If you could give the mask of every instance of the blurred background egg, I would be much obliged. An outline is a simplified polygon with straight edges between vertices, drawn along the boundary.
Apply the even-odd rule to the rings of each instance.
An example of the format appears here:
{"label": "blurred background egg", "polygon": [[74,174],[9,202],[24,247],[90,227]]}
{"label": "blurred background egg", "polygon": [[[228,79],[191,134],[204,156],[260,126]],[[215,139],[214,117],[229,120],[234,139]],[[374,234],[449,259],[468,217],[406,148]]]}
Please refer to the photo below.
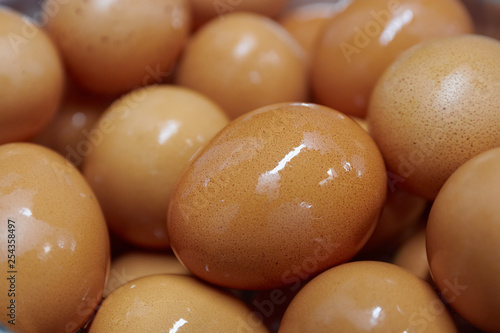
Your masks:
{"label": "blurred background egg", "polygon": [[368,134],[350,118],[334,110],[319,105],[296,103],[281,103],[258,109],[233,121],[194,157],[180,178],[172,194],[167,222],[172,248],[182,263],[195,275],[214,284],[237,289],[266,289],[299,283],[326,269],[351,259],[367,241],[374,229],[386,197],[386,176],[384,163],[378,149]]}
{"label": "blurred background egg", "polygon": [[11,142],[27,140],[43,130],[55,115],[63,94],[64,75],[62,62],[56,48],[46,33],[35,25],[30,18],[0,5],[0,144]]}
{"label": "blurred background egg", "polygon": [[397,251],[393,259],[393,263],[408,270],[417,276],[425,280],[431,280],[427,258],[426,245],[426,233],[425,229],[421,229],[402,245]]}
{"label": "blurred background egg", "polygon": [[406,52],[386,70],[376,85],[369,107],[368,119],[369,131],[381,150],[390,173],[391,182],[429,200],[433,200],[446,179],[462,164],[479,153],[500,146],[500,46],[500,42],[487,37],[475,35],[463,35],[437,39],[419,44]]}
{"label": "blurred background egg", "polygon": [[184,332],[188,333],[211,332],[229,333],[244,332],[266,333],[267,330],[259,319],[248,308],[244,303],[233,296],[204,283],[192,277],[176,275],[156,275],[135,280],[126,284],[108,296],[102,304],[90,328],[89,333],[115,333],[158,332]]}
{"label": "blurred background egg", "polygon": [[247,13],[236,13],[225,16],[222,20],[212,21],[199,30],[192,38],[188,44],[181,60],[177,75],[177,83],[205,94],[217,103],[233,118],[257,108],[280,102],[296,102],[305,101],[308,89],[306,59],[304,51],[298,42],[282,27],[274,21],[264,16]]}
{"label": "blurred background egg", "polygon": [[347,7],[330,20],[324,29],[317,51],[312,70],[312,83],[315,102],[334,108],[344,113],[365,118],[370,95],[377,80],[385,69],[390,65],[401,52],[425,40],[439,37],[473,32],[472,20],[460,0],[402,0],[398,1],[388,0],[357,0],[349,3]]}
{"label": "blurred background egg", "polygon": [[459,314],[475,326],[489,332],[500,332],[500,320],[498,313],[500,306],[500,229],[500,208],[498,201],[500,194],[500,148],[495,148],[473,158],[458,168],[445,183],[435,200],[430,213],[427,228],[427,252],[432,278],[446,300]]}
{"label": "blurred background egg", "polygon": [[139,246],[149,248],[170,248],[166,227],[166,216],[169,199],[172,188],[182,170],[194,153],[203,146],[228,123],[227,117],[217,105],[203,95],[185,88],[165,85],[159,85],[140,89],[128,94],[111,105],[101,117],[90,132],[87,142],[89,147],[84,156],[83,173],[96,193],[111,231],[128,241]]}
{"label": "blurred background egg", "polygon": [[[58,154],[44,147],[28,143],[13,143],[0,146],[0,215],[2,219],[0,226],[0,268],[2,272],[0,301],[5,315],[7,307],[14,299],[15,305],[15,325],[7,324],[8,316],[2,315],[0,321],[8,327],[24,333],[47,332],[76,332],[90,317],[100,302],[109,268],[109,239],[105,221],[97,200],[89,186],[78,170]],[[8,280],[6,275],[8,271],[16,271],[7,276],[15,275],[14,280]],[[8,255],[15,255],[13,262],[7,261]],[[14,228],[8,227],[7,220],[12,220]],[[9,295],[8,289],[14,289],[14,295]],[[14,245],[8,253],[7,244]]]}
{"label": "blurred background egg", "polygon": [[143,86],[161,83],[167,76],[183,47],[190,29],[190,14],[187,0],[149,0],[145,6],[142,1],[128,0],[112,1],[92,0],[80,0],[70,1],[60,4],[46,0],[42,9],[43,19],[47,30],[60,49],[69,73],[75,81],[87,89],[99,94],[118,95]]}

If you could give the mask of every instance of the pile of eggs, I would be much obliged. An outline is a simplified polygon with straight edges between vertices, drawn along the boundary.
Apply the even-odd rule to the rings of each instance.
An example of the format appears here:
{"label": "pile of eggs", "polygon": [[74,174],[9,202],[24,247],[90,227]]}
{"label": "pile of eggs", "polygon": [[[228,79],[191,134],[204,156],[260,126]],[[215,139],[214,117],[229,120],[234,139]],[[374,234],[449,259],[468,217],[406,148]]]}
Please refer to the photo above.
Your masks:
{"label": "pile of eggs", "polygon": [[[45,0],[31,18],[6,7],[0,7],[0,322],[0,332],[170,332],[500,332],[500,41],[478,34],[466,6],[458,0],[342,0],[291,7],[289,1],[239,0]],[[500,3],[484,1],[492,14]]]}

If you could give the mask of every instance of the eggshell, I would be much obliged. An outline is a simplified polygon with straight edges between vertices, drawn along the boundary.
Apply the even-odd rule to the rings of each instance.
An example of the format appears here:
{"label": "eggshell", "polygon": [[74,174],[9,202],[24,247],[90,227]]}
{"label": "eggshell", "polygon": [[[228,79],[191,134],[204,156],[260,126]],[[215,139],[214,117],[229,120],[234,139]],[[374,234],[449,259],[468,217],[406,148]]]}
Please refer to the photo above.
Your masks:
{"label": "eggshell", "polygon": [[280,102],[300,102],[306,99],[308,85],[305,53],[299,44],[285,29],[271,19],[258,15],[247,13],[235,13],[207,24],[191,39],[183,55],[177,75],[177,83],[205,94],[216,102],[233,118],[257,108]]}
{"label": "eggshell", "polygon": [[423,43],[409,50],[390,66],[378,82],[372,97],[368,118],[369,130],[383,153],[389,172],[389,182],[394,185],[401,186],[422,197],[433,200],[446,179],[462,164],[479,153],[500,146],[500,68],[500,42],[490,38],[476,35],[464,35],[439,39]]}
{"label": "eggshell", "polygon": [[175,275],[157,275],[139,279],[128,283],[115,291],[104,300],[90,328],[89,333],[96,333],[103,332],[110,333],[117,332],[122,333],[131,332],[181,332],[185,333],[214,332],[228,333],[239,332],[267,332],[259,319],[245,306],[243,302],[211,286],[205,284],[191,277]]}
{"label": "eggshell", "polygon": [[173,191],[167,224],[173,250],[184,265],[197,276],[212,283],[231,288],[256,290],[295,284],[337,264],[347,261],[363,246],[373,231],[386,197],[386,176],[384,164],[376,145],[366,132],[348,117],[334,110],[318,105],[294,103],[281,103],[256,110],[235,120],[218,134],[189,164]]}
{"label": "eggshell", "polygon": [[313,332],[317,333],[328,332],[372,332],[376,333],[399,332],[417,332],[436,333],[457,332],[452,319],[445,306],[432,289],[426,282],[402,268],[392,264],[380,262],[361,261],[344,264],[333,268],[316,277],[305,286],[292,301],[284,316],[278,333],[301,332]]}
{"label": "eggshell", "polygon": [[171,191],[182,169],[194,153],[207,142],[228,123],[228,119],[221,109],[205,96],[185,88],[165,85],[158,85],[137,90],[116,101],[101,117],[89,135],[84,158],[83,173],[96,193],[111,231],[132,243],[146,248],[168,248],[169,244],[166,226],[166,214]]}
{"label": "eggshell", "polygon": [[64,80],[63,65],[55,47],[45,32],[37,27],[30,19],[4,7],[0,6],[0,140],[0,144],[11,142],[26,140],[37,134],[48,124],[55,114],[62,97]]}
{"label": "eggshell", "polygon": [[275,0],[271,1],[267,0],[190,0],[194,24],[197,27],[201,26],[211,19],[218,18],[223,18],[223,16],[234,12],[251,12],[271,17],[275,16],[286,6],[289,1],[287,0]]}
{"label": "eggshell", "polygon": [[427,251],[432,277],[444,297],[457,312],[472,324],[488,332],[500,332],[500,319],[498,315],[500,307],[500,230],[500,208],[498,199],[500,195],[500,148],[495,148],[479,155],[465,163],[452,174],[439,193],[431,209],[427,227]]}
{"label": "eggshell", "polygon": [[[109,239],[105,221],[95,196],[80,173],[60,155],[44,147],[27,143],[14,143],[0,146],[0,245],[0,267],[2,274],[0,300],[3,310],[0,320],[7,328],[20,332],[76,332],[91,316],[101,299],[109,266]],[[15,304],[15,326],[7,323],[12,318],[5,315],[13,299]],[[14,255],[15,262],[8,261],[8,255]],[[10,297],[8,289],[15,289]],[[13,281],[6,278],[15,275]]]}
{"label": "eggshell", "polygon": [[417,276],[425,280],[431,280],[430,277],[429,267],[427,259],[426,244],[426,232],[424,228],[411,237],[397,252],[393,260],[393,263],[408,270]]}
{"label": "eggshell", "polygon": [[312,71],[312,85],[316,102],[336,109],[347,114],[362,117],[366,116],[370,95],[379,77],[401,52],[425,40],[439,37],[473,32],[472,20],[462,3],[458,0],[357,0],[350,2],[348,7],[332,19],[324,29],[317,51]]}
{"label": "eggshell", "polygon": [[167,253],[152,253],[133,251],[125,254],[113,260],[111,264],[109,277],[102,297],[106,297],[111,293],[122,285],[135,279],[152,275],[163,274],[168,274],[191,275],[191,274],[178,260],[173,254]]}
{"label": "eggshell", "polygon": [[65,1],[63,5],[53,1],[45,1],[42,11],[46,15],[42,17],[48,32],[53,38],[58,46],[66,63],[69,73],[80,85],[96,93],[114,95],[125,93],[137,87],[160,83],[169,75],[169,71],[183,47],[190,29],[190,15],[187,0],[149,0],[145,6],[142,1],[130,0],[85,0]]}

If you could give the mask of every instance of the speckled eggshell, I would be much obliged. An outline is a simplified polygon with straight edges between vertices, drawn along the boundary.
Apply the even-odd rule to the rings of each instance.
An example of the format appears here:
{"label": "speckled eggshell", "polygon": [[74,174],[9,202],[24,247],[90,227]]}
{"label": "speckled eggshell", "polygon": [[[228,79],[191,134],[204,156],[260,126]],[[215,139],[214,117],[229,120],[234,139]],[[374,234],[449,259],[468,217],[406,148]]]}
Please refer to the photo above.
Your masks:
{"label": "speckled eggshell", "polygon": [[192,275],[178,260],[172,253],[154,253],[133,251],[125,254],[115,259],[111,263],[110,272],[106,287],[102,297],[106,297],[111,293],[122,285],[135,279],[152,275],[163,274],[169,274]]}
{"label": "speckled eggshell", "polygon": [[380,262],[362,261],[344,264],[333,268],[321,274],[308,283],[297,295],[292,301],[284,316],[278,333],[295,333],[311,332],[320,333],[343,332],[357,333],[368,332],[378,333],[397,332],[432,333],[454,333],[458,332],[445,306],[434,291],[426,282],[404,269],[392,264]]}
{"label": "speckled eggshell", "polygon": [[171,191],[182,170],[194,153],[211,139],[228,123],[227,117],[217,105],[203,95],[185,88],[166,85],[157,85],[133,91],[111,105],[101,117],[90,134],[84,158],[83,173],[96,193],[111,231],[130,242],[142,247],[153,248],[168,248],[169,244],[166,226],[166,214]]}
{"label": "speckled eggshell", "polygon": [[[14,143],[0,146],[0,245],[0,268],[2,272],[0,300],[3,308],[0,323],[17,332],[29,333],[42,332],[76,332],[92,314],[100,301],[109,267],[109,239],[105,221],[96,198],[79,171],[58,154],[44,147],[27,143]],[[15,327],[8,323],[7,308],[13,298],[15,302]],[[15,275],[14,288],[6,278]],[[15,255],[15,263],[8,261],[8,255]],[[8,296],[8,289],[14,289],[15,295]],[[14,269],[15,273],[6,273]],[[8,248],[7,244],[16,246]]]}
{"label": "speckled eggshell", "polygon": [[104,300],[90,328],[89,333],[101,333],[172,332],[194,333],[205,332],[218,332],[223,333],[246,332],[264,333],[268,332],[259,319],[246,306],[242,301],[192,277],[176,275],[155,275],[132,281],[119,288]]}
{"label": "speckled eggshell", "polygon": [[372,96],[368,118],[369,130],[382,152],[389,171],[389,182],[398,186],[402,186],[420,196],[433,200],[448,177],[462,164],[479,153],[500,146],[500,46],[500,42],[490,38],[476,35],[464,35],[439,39],[423,43],[409,50],[390,66],[378,82]]}
{"label": "speckled eggshell", "polygon": [[223,19],[223,16],[235,12],[251,12],[271,17],[276,16],[287,4],[290,0],[275,0],[271,1],[267,0],[190,0],[194,24],[197,28],[198,27],[204,24],[208,21],[215,18]]}
{"label": "speckled eggshell", "polygon": [[366,116],[370,95],[378,79],[386,68],[405,50],[425,40],[439,37],[473,32],[472,19],[461,2],[457,0],[358,0],[350,2],[347,8],[337,15],[326,25],[319,43],[312,70],[312,84],[315,102],[334,108],[344,113],[362,118]]}
{"label": "speckled eggshell", "polygon": [[219,133],[190,163],[181,177],[172,195],[168,223],[172,248],[182,263],[197,276],[214,284],[237,289],[266,289],[297,283],[335,265],[349,260],[365,243],[373,231],[386,197],[386,174],[382,157],[370,136],[350,118],[334,110],[319,105],[295,103],[282,103],[258,109],[237,119]]}
{"label": "speckled eggshell", "polygon": [[427,253],[432,276],[443,296],[460,315],[477,327],[488,332],[500,332],[500,319],[498,315],[500,307],[500,209],[499,201],[500,195],[500,148],[495,148],[479,155],[470,160],[457,169],[446,182],[439,193],[431,209],[427,227]]}
{"label": "speckled eggshell", "polygon": [[278,23],[266,17],[249,13],[235,13],[226,16],[221,20],[212,21],[197,32],[188,44],[181,60],[177,76],[177,83],[201,92],[214,100],[233,118],[260,107],[279,102],[303,102],[307,97],[308,83],[305,52],[297,41]]}
{"label": "speckled eggshell", "polygon": [[167,76],[183,47],[190,29],[190,16],[188,0],[149,0],[145,6],[142,1],[130,0],[111,1],[93,0],[74,0],[55,5],[53,1],[44,1],[43,12],[47,30],[58,46],[66,63],[69,74],[81,85],[87,89],[99,94],[116,95],[128,92],[134,88],[161,83]]}
{"label": "speckled eggshell", "polygon": [[55,115],[63,93],[64,78],[63,65],[55,46],[45,32],[37,27],[29,18],[4,7],[0,6],[0,140],[0,144],[11,142],[26,140],[40,132],[51,120]]}
{"label": "speckled eggshell", "polygon": [[426,233],[425,228],[414,234],[414,235],[398,249],[393,260],[393,263],[408,270],[417,276],[425,280],[431,280],[428,261],[427,259],[426,244]]}

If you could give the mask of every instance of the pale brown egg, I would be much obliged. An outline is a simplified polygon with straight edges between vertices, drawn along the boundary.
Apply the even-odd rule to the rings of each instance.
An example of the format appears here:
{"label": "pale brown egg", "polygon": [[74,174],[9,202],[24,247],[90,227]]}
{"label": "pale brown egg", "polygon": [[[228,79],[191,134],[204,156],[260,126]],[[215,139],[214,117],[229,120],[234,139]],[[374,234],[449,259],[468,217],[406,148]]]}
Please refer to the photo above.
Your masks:
{"label": "pale brown egg", "polygon": [[160,274],[168,274],[191,275],[191,274],[178,260],[172,253],[152,253],[135,251],[127,253],[115,259],[111,263],[109,277],[102,297],[106,297],[115,290],[126,283],[138,278]]}
{"label": "pale brown egg", "polygon": [[377,333],[398,332],[435,333],[458,332],[445,306],[434,291],[426,282],[404,269],[392,264],[380,262],[360,261],[340,265],[321,274],[307,284],[303,288],[292,301],[284,316],[278,333],[307,332],[323,333],[338,332],[348,332],[352,333],[371,332]]}
{"label": "pale brown egg", "polygon": [[0,144],[11,142],[27,140],[41,131],[51,120],[56,113],[59,104],[62,97],[64,80],[63,65],[55,46],[45,32],[37,27],[29,18],[11,10],[0,6],[0,140]]}
{"label": "pale brown egg", "polygon": [[101,117],[89,134],[88,147],[84,157],[83,173],[96,193],[111,231],[132,243],[146,248],[168,248],[169,244],[166,226],[166,214],[171,191],[181,171],[194,153],[220,131],[228,122],[226,115],[217,105],[203,95],[185,88],[165,85],[159,85],[133,91],[111,105]]}
{"label": "pale brown egg", "polygon": [[88,140],[92,129],[95,123],[107,107],[111,104],[111,100],[95,96],[82,91],[73,86],[67,88],[66,95],[57,114],[41,133],[34,137],[32,141],[52,149],[63,155],[69,161],[80,168],[88,148]]}
{"label": "pale brown egg", "polygon": [[347,114],[362,117],[366,116],[369,98],[377,80],[383,72],[396,58],[403,51],[425,40],[439,37],[473,32],[472,20],[462,3],[458,0],[356,0],[330,21],[325,28],[319,43],[312,71],[312,83],[315,101],[319,103],[336,109]]}
{"label": "pale brown egg", "polygon": [[375,144],[368,134],[350,118],[334,110],[319,105],[296,103],[281,103],[258,109],[235,120],[218,134],[189,164],[172,193],[169,217],[167,222],[172,248],[182,263],[197,276],[212,283],[231,288],[256,290],[295,284],[313,276],[326,269],[348,260],[358,252],[373,232],[386,196],[386,173],[382,158]]}
{"label": "pale brown egg", "polygon": [[334,3],[317,3],[300,6],[292,9],[281,16],[278,21],[301,45],[306,52],[309,59],[312,59],[321,34],[328,21],[344,9],[347,3],[346,0]]}
{"label": "pale brown egg", "polygon": [[58,154],[44,147],[27,143],[13,143],[0,146],[0,215],[2,219],[0,229],[0,267],[2,272],[0,300],[3,309],[0,322],[8,328],[18,332],[76,332],[90,318],[100,301],[109,267],[109,239],[105,221],[97,200],[89,186],[78,170]]}
{"label": "pale brown egg", "polygon": [[426,233],[424,228],[411,237],[397,252],[393,260],[393,263],[408,270],[417,276],[425,280],[431,280],[426,249]]}
{"label": "pale brown egg", "polygon": [[444,182],[460,165],[481,152],[500,146],[500,76],[500,42],[490,38],[476,35],[465,35],[438,39],[420,44],[409,50],[388,68],[378,82],[373,93],[368,116],[369,130],[381,150],[387,165],[389,183],[401,186],[427,199],[433,200]]}
{"label": "pale brown egg", "polygon": [[139,87],[160,83],[170,74],[170,70],[184,45],[190,29],[190,15],[187,0],[149,0],[146,6],[142,1],[130,0],[86,0],[73,0],[57,6],[57,10],[54,9],[54,1],[45,1],[42,12],[47,14],[43,19],[47,30],[58,46],[66,63],[69,73],[80,85],[96,93],[112,95],[118,95]]}
{"label": "pale brown egg", "polygon": [[183,55],[177,75],[177,83],[205,94],[216,102],[233,118],[260,107],[279,102],[305,102],[308,86],[305,54],[299,43],[280,25],[267,17],[248,13],[235,13],[224,17],[224,19],[211,22],[204,26],[190,41]]}
{"label": "pale brown egg", "polygon": [[218,18],[224,18],[221,16],[236,12],[251,12],[271,17],[273,17],[280,13],[290,0],[275,0],[271,1],[267,0],[190,0],[194,24],[197,27],[201,26],[211,19]]}
{"label": "pale brown egg", "polygon": [[89,333],[99,333],[172,332],[194,333],[207,332],[234,333],[234,332],[263,333],[268,332],[258,317],[251,312],[242,301],[224,292],[206,284],[192,277],[176,275],[156,275],[138,279],[128,283],[118,289],[107,297],[102,304],[90,328]]}
{"label": "pale brown egg", "polygon": [[500,148],[495,148],[479,155],[470,160],[457,169],[448,179],[437,196],[430,213],[427,228],[427,253],[432,276],[442,295],[459,314],[475,326],[488,332],[500,332],[500,320],[498,313],[500,306],[500,208],[499,204],[500,192]]}

